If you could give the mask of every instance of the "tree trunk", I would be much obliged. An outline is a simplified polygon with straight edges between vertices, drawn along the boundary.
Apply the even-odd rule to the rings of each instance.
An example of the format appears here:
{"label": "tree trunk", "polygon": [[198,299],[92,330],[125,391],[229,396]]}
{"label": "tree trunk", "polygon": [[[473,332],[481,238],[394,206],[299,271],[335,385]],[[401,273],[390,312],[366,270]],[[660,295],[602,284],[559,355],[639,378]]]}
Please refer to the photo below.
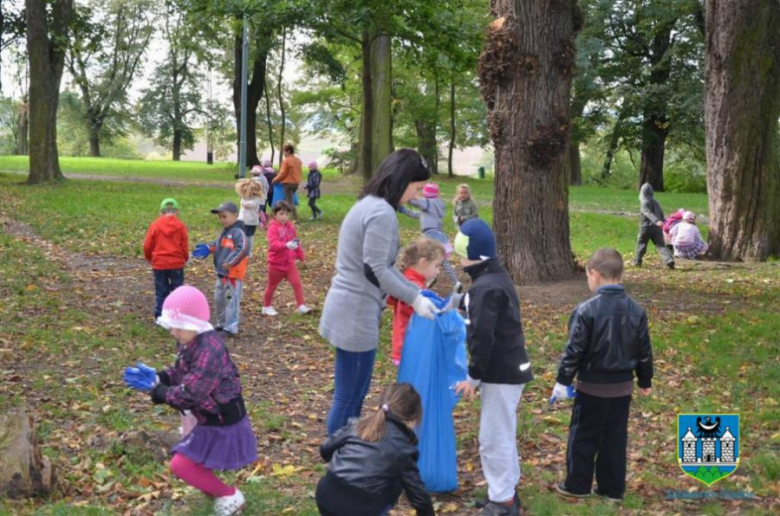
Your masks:
{"label": "tree trunk", "polygon": [[[65,49],[61,45],[67,42],[67,34],[74,0],[56,0],[49,2],[42,0],[26,0],[27,46],[30,68],[30,89],[29,140],[30,170],[27,182],[31,184],[64,179],[59,166],[56,133],[56,119],[59,96],[59,89],[64,65]],[[47,23],[47,4],[51,5],[51,28]]]}
{"label": "tree trunk", "polygon": [[705,11],[706,18],[705,93],[705,124],[710,226],[709,236],[712,256],[726,260],[763,260],[780,254],[780,153],[777,146],[778,122],[780,115],[780,30],[780,2],[764,0],[733,0],[726,2],[707,0]]}
{"label": "tree trunk", "polygon": [[[260,164],[257,152],[257,137],[256,133],[257,113],[257,107],[263,95],[264,91],[267,57],[267,50],[257,50],[252,65],[251,79],[247,88],[247,113],[246,120],[247,124],[246,147],[246,166],[251,167]],[[241,79],[242,37],[239,29],[234,38],[234,67],[233,100],[237,134],[236,147],[238,153],[240,145]],[[264,49],[268,47],[259,39],[255,41],[257,48]]]}
{"label": "tree trunk", "polygon": [[360,138],[358,160],[358,168],[361,172],[365,182],[369,181],[373,175],[372,153],[373,143],[373,110],[374,104],[373,97],[371,57],[371,38],[369,32],[363,31],[361,42],[362,60],[362,94],[363,100],[361,121],[360,124]]}
{"label": "tree trunk", "polygon": [[571,249],[568,210],[568,190],[570,178],[568,144],[570,126],[569,105],[572,78],[575,68],[575,16],[580,17],[577,2],[551,2],[547,0],[490,0],[491,13],[499,17],[490,26],[480,59],[479,70],[482,93],[488,108],[488,125],[495,148],[494,212],[502,216],[493,218],[499,254],[515,282],[524,284],[565,278],[574,274],[575,266]]}
{"label": "tree trunk", "polygon": [[417,120],[415,123],[415,127],[418,140],[418,151],[428,164],[433,168],[436,161],[436,156],[437,152],[436,145],[436,138],[435,123],[433,123],[429,120]]}
{"label": "tree trunk", "polygon": [[581,166],[580,145],[579,141],[572,139],[569,145],[570,175],[570,185],[575,186],[582,186],[582,171]]}
{"label": "tree trunk", "polygon": [[21,155],[28,155],[28,131],[29,119],[28,112],[29,106],[26,102],[20,108],[17,120],[17,131],[16,154]]}
{"label": "tree trunk", "polygon": [[50,494],[55,483],[55,478],[52,466],[47,459],[43,458],[37,442],[36,433],[33,419],[22,413],[7,413],[0,416],[0,497],[21,498]]}
{"label": "tree trunk", "polygon": [[455,115],[456,111],[455,104],[455,98],[456,88],[454,79],[450,86],[450,138],[448,154],[448,175],[450,178],[454,177],[453,158],[456,136],[456,128]]}
{"label": "tree trunk", "polygon": [[178,128],[174,130],[173,134],[172,153],[172,161],[181,161],[182,139],[182,131]]}
{"label": "tree trunk", "polygon": [[[278,88],[277,92],[281,118],[280,137],[280,149],[284,149],[285,142],[286,118],[283,95],[283,75],[285,60],[286,31],[283,28],[282,35],[281,60],[278,77]],[[279,161],[280,168],[284,157],[284,153],[280,152]]]}
{"label": "tree trunk", "polygon": [[665,143],[668,132],[666,118],[664,115],[646,114],[643,124],[642,137],[642,147],[639,178],[639,186],[648,183],[653,187],[654,191],[660,192],[664,191],[663,169],[664,165]]}
{"label": "tree trunk", "polygon": [[620,112],[617,119],[610,136],[610,140],[602,170],[602,174],[601,175],[602,179],[607,179],[611,174],[611,166],[618,147],[619,140],[621,136],[621,129],[624,118],[624,113]]}
{"label": "tree trunk", "polygon": [[99,132],[99,127],[97,127],[93,124],[90,124],[89,129],[89,149],[90,147],[89,156],[92,157],[101,157],[100,151]]}
{"label": "tree trunk", "polygon": [[387,34],[378,34],[373,39],[371,46],[371,86],[373,90],[372,99],[373,103],[372,118],[372,173],[392,151],[392,60],[391,37]]}
{"label": "tree trunk", "polygon": [[271,148],[271,153],[270,160],[272,164],[274,162],[275,151],[272,120],[271,119],[271,106],[270,97],[268,94],[267,82],[264,86],[265,90],[266,106],[266,121],[269,134],[269,141]]}

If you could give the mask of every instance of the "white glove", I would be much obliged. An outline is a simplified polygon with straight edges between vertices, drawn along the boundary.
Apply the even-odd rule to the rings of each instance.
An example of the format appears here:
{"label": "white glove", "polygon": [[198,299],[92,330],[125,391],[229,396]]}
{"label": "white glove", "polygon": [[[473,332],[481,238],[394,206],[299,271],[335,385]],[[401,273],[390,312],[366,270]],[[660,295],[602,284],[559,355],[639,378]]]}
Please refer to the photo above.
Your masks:
{"label": "white glove", "polygon": [[289,241],[286,245],[286,247],[290,250],[296,250],[299,246],[298,242],[294,241]]}
{"label": "white glove", "polygon": [[576,392],[572,385],[566,386],[556,382],[550,400],[550,404],[552,404],[557,400],[561,400],[568,399],[576,397]]}
{"label": "white glove", "polygon": [[412,304],[412,308],[414,309],[415,313],[422,317],[433,320],[436,314],[440,313],[440,311],[430,299],[419,293]]}
{"label": "white glove", "polygon": [[457,310],[459,309],[465,294],[453,293],[451,296],[449,301],[443,310],[444,312],[452,310]]}

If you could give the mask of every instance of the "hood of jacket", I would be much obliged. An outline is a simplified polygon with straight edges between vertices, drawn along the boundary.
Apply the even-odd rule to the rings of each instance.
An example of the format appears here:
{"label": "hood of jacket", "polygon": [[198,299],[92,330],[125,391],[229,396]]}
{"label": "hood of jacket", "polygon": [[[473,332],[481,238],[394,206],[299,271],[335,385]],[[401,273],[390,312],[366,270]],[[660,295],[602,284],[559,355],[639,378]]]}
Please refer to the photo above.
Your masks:
{"label": "hood of jacket", "polygon": [[169,237],[185,229],[185,225],[174,215],[164,215],[158,218],[157,226],[161,233],[167,237]]}
{"label": "hood of jacket", "polygon": [[648,183],[646,183],[641,186],[639,199],[642,201],[652,201],[654,198],[654,192],[653,187]]}

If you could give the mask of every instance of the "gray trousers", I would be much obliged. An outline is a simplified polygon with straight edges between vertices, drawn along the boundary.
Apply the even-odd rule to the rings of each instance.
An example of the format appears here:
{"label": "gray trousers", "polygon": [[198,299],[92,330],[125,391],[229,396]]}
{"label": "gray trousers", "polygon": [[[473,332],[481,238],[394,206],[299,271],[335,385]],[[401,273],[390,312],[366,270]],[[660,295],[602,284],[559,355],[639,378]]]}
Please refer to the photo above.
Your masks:
{"label": "gray trousers", "polygon": [[517,443],[517,410],[525,384],[518,385],[482,383],[480,387],[482,404],[480,417],[479,448],[483,473],[488,485],[488,499],[494,502],[506,502],[512,500],[521,477]]}
{"label": "gray trousers", "polygon": [[635,264],[641,264],[644,256],[646,254],[649,242],[652,241],[665,264],[673,263],[674,259],[672,253],[666,245],[664,240],[663,231],[659,226],[652,226],[650,227],[641,227],[637,240],[637,244],[634,261]]}
{"label": "gray trousers", "polygon": [[215,284],[215,292],[214,297],[217,316],[217,327],[234,334],[238,334],[240,307],[240,303],[243,284],[241,280],[218,277]]}

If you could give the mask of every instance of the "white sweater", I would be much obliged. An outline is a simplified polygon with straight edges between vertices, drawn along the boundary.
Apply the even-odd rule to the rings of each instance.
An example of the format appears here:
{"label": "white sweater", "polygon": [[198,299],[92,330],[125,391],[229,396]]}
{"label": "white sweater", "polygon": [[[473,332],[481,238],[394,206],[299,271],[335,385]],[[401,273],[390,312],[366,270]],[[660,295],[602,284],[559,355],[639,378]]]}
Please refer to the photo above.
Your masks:
{"label": "white sweater", "polygon": [[694,224],[685,221],[681,221],[670,230],[670,234],[672,238],[672,245],[676,247],[681,246],[688,246],[692,245],[698,241],[702,240],[699,228]]}

